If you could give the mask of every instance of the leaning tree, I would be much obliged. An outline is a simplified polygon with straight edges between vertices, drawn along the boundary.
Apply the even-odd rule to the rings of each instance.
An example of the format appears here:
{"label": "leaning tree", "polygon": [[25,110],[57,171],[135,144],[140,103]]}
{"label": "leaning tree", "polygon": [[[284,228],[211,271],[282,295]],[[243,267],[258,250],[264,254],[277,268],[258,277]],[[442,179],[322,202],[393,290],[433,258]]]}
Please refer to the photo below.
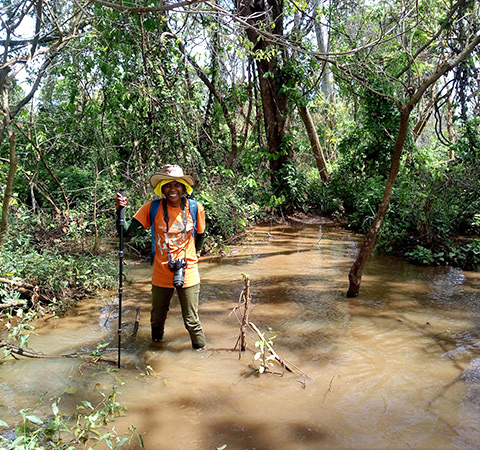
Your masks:
{"label": "leaning tree", "polygon": [[404,148],[416,110],[423,97],[431,93],[437,83],[447,83],[450,72],[471,58],[480,42],[480,9],[478,3],[461,0],[449,5],[441,1],[435,3],[434,9],[431,2],[412,1],[364,5],[361,11],[362,21],[356,23],[369,23],[368,27],[335,24],[337,53],[326,56],[338,77],[349,82],[354,92],[360,88],[393,103],[398,111],[398,127],[390,154],[390,168],[386,180],[383,197],[371,226],[366,235],[358,255],[349,273],[348,297],[358,296],[364,269],[374,250],[380,230],[391,200],[394,184],[400,168]]}

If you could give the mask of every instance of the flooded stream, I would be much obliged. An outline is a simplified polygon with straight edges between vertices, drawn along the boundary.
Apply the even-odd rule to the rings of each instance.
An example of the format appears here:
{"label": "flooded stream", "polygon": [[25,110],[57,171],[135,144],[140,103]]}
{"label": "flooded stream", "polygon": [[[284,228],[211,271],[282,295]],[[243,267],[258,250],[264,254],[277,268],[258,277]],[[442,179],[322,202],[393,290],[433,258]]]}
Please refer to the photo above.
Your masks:
{"label": "flooded stream", "polygon": [[[85,399],[95,402],[101,392],[110,393],[112,385],[119,385],[118,401],[129,408],[127,415],[109,423],[121,434],[133,424],[149,450],[254,449],[480,449],[480,274],[451,268],[429,268],[414,266],[395,258],[376,255],[365,270],[359,298],[347,300],[348,274],[362,238],[343,229],[309,224],[300,228],[278,227],[253,229],[246,243],[233,249],[227,257],[201,258],[200,269],[202,281],[200,313],[207,340],[207,352],[194,352],[182,321],[176,296],[169,314],[164,341],[156,345],[150,341],[150,265],[130,263],[124,290],[122,368],[117,373],[104,363],[93,367],[74,359],[10,359],[0,366],[0,418],[8,423],[19,422],[19,410],[40,400],[61,396],[60,408],[67,411]],[[38,324],[28,344],[32,350],[50,354],[93,350],[100,344],[109,342],[116,348],[117,330],[117,292],[95,299],[81,302],[69,316]],[[276,363],[271,373],[256,375],[254,358],[256,335],[249,333],[247,352],[232,351],[239,337],[239,325],[234,311],[243,287],[242,272],[251,278],[252,306],[249,319],[270,338],[277,353],[299,370],[287,373]],[[140,310],[140,326],[135,340],[131,337],[137,306]],[[139,448],[133,440],[130,448]]]}

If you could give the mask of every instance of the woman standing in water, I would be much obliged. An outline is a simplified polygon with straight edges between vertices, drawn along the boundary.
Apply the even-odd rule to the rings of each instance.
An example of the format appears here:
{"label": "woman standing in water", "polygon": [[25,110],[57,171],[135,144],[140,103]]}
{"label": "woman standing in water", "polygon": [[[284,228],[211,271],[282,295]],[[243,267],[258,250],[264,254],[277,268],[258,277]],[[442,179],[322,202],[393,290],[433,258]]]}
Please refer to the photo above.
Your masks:
{"label": "woman standing in water", "polygon": [[[152,262],[153,266],[152,283],[151,334],[154,342],[160,342],[164,335],[164,328],[172,297],[176,289],[178,295],[185,327],[189,333],[193,348],[199,350],[205,349],[206,342],[198,312],[198,304],[200,288],[200,280],[198,268],[198,255],[203,245],[205,226],[205,214],[203,206],[194,200],[186,199],[186,194],[191,194],[195,183],[192,177],[184,174],[182,169],[177,165],[164,165],[161,171],[150,176],[150,183],[156,193],[161,199],[145,203],[136,213],[129,224],[125,228],[125,236],[131,236],[153,225],[152,234]],[[127,198],[117,193],[115,204],[117,211],[117,226],[119,222],[118,209],[127,205]]]}

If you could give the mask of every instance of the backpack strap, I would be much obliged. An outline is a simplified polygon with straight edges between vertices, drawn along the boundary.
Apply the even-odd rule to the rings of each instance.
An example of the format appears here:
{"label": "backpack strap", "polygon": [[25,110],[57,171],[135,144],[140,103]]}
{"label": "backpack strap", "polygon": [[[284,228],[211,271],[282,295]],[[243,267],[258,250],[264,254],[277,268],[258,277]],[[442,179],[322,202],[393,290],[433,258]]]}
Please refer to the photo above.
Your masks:
{"label": "backpack strap", "polygon": [[151,265],[153,265],[155,254],[155,228],[154,226],[155,218],[157,214],[161,200],[162,199],[157,199],[151,202],[150,211],[150,217],[151,239],[151,256],[150,254]]}
{"label": "backpack strap", "polygon": [[189,208],[191,217],[192,217],[194,227],[192,233],[192,235],[195,239],[197,228],[197,219],[198,207],[198,203],[196,200],[192,199],[188,199]]}

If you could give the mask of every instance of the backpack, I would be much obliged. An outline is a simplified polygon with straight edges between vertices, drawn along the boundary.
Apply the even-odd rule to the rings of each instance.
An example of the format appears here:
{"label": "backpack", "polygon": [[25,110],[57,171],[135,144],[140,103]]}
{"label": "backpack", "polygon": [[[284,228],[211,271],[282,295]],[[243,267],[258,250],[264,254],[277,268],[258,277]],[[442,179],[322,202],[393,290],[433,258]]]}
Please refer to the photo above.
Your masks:
{"label": "backpack", "polygon": [[[154,222],[162,199],[157,199],[151,202],[150,210],[151,244],[151,265],[153,265],[155,254],[155,233]],[[195,237],[197,228],[197,218],[198,204],[196,200],[192,199],[188,199],[188,203],[191,217],[192,217],[194,227],[192,231],[192,236]]]}

